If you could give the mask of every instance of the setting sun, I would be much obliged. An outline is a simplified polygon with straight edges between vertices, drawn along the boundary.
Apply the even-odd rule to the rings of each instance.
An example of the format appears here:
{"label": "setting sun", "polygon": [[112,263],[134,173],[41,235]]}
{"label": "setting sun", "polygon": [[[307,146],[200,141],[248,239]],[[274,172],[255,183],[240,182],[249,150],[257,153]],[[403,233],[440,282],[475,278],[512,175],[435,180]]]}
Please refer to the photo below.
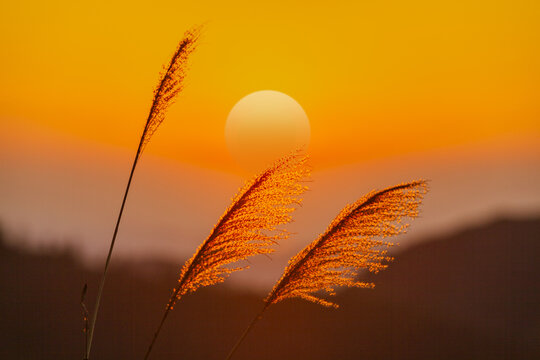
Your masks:
{"label": "setting sun", "polygon": [[228,150],[234,159],[246,170],[255,171],[264,167],[277,158],[297,148],[307,147],[310,139],[310,126],[308,118],[301,105],[291,97],[278,91],[266,90],[252,93],[239,100],[234,106],[228,115],[225,127],[225,136]]}

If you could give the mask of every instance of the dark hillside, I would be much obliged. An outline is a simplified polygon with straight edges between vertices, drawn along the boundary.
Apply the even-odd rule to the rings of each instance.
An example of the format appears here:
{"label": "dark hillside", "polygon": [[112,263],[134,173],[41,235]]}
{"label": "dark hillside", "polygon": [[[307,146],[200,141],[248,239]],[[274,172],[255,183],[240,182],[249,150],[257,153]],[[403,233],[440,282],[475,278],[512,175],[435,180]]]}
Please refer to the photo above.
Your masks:
{"label": "dark hillside", "polygon": [[[513,220],[498,222],[426,242],[402,252],[388,270],[374,277],[378,287],[373,290],[354,289],[343,291],[337,298],[342,308],[335,310],[296,300],[286,301],[271,308],[257,325],[237,353],[237,359],[540,359],[540,220]],[[7,246],[3,240],[0,244],[0,359],[81,359],[84,348],[81,311],[79,303],[81,288],[86,281],[89,285],[88,299],[94,299],[98,273],[84,268],[70,251],[47,251],[38,253]],[[113,268],[105,290],[105,298],[97,327],[93,359],[134,359],[141,358],[161,315],[170,290],[176,281],[177,265],[157,263],[118,264]],[[252,294],[222,285],[204,289],[182,300],[171,315],[155,348],[154,359],[222,359],[243,329],[259,309],[264,294]]]}

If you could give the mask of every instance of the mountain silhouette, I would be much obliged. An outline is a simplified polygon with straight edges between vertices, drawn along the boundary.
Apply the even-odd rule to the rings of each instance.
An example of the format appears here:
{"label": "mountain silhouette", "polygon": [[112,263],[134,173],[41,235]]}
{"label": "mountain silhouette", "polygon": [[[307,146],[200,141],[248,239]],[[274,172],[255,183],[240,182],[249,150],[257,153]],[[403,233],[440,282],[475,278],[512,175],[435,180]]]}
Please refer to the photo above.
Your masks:
{"label": "mountain silhouette", "polygon": [[[341,306],[337,310],[298,300],[287,300],[270,308],[256,325],[238,350],[236,359],[540,359],[540,261],[540,219],[502,220],[442,237],[427,240],[398,254],[388,270],[369,277],[377,284],[374,290],[354,289],[340,291],[334,300]],[[87,306],[92,307],[100,273],[81,264],[75,251],[68,249],[51,249],[31,250],[12,245],[16,241],[0,237],[0,330],[0,359],[82,359],[84,350],[83,320],[80,300],[83,284],[88,283]],[[159,261],[131,262],[113,261],[96,330],[92,359],[141,359],[162,314],[182,263],[174,264]],[[231,287],[225,284],[201,289],[179,301],[155,346],[152,359],[223,359],[240,334],[260,309],[265,295]]]}

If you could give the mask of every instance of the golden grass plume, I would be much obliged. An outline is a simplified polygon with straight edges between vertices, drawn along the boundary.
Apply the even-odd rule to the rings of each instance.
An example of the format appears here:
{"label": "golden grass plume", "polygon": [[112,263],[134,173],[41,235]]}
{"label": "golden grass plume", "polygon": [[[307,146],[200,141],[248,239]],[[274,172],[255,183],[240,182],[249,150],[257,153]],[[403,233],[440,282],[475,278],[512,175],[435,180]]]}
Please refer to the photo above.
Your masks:
{"label": "golden grass plume", "polygon": [[335,288],[340,286],[372,288],[374,284],[356,280],[359,270],[366,269],[372,272],[377,272],[387,267],[385,262],[393,259],[387,253],[386,249],[394,244],[383,240],[383,238],[403,233],[409,225],[401,220],[406,217],[413,218],[417,216],[419,206],[427,189],[427,181],[419,180],[390,187],[380,191],[372,191],[354,203],[345,207],[318,238],[291,259],[283,274],[264,301],[264,306],[242,334],[230,351],[225,360],[230,360],[251,329],[269,306],[285,299],[298,297],[325,306],[338,308],[338,305],[313,294],[324,290],[330,295],[335,295]]}
{"label": "golden grass plume", "polygon": [[187,59],[196,48],[202,27],[198,26],[192,28],[184,33],[184,37],[180,42],[170,61],[161,74],[158,85],[155,89],[152,105],[143,131],[142,142],[143,147],[147,144],[151,137],[163,121],[167,110],[175,101],[178,94],[183,88],[184,80],[186,75],[188,64]]}
{"label": "golden grass plume", "polygon": [[324,233],[290,260],[282,276],[265,300],[267,306],[288,298],[299,297],[326,306],[338,307],[338,305],[313,294],[324,289],[329,295],[335,295],[335,288],[340,286],[372,288],[374,284],[356,280],[359,269],[366,269],[372,272],[377,272],[387,267],[385,262],[391,260],[385,248],[394,245],[382,239],[405,232],[408,224],[401,222],[404,217],[415,218],[418,214],[418,208],[427,189],[426,181],[419,180],[390,187],[380,191],[371,192],[352,204],[345,207],[331,223]]}
{"label": "golden grass plume", "polygon": [[301,181],[310,175],[306,164],[307,158],[299,150],[276,162],[270,167],[247,183],[232,200],[231,204],[214,227],[208,237],[199,247],[193,256],[186,262],[181,271],[177,286],[173,290],[161,321],[146,353],[145,359],[148,359],[156,340],[167,317],[177,301],[184,295],[195,291],[199,288],[222,282],[233,272],[244,269],[243,267],[229,267],[229,265],[254,255],[270,253],[274,251],[272,245],[288,237],[288,233],[279,227],[291,221],[291,215],[297,205],[301,204],[301,195],[308,189]]}
{"label": "golden grass plume", "polygon": [[301,204],[301,196],[307,187],[300,182],[309,175],[309,170],[305,165],[306,157],[296,152],[281,159],[246,184],[233,199],[232,203],[219,220],[208,237],[200,246],[191,259],[187,261],[182,269],[177,287],[174,292],[178,298],[187,293],[195,291],[197,288],[222,282],[230,273],[243,269],[239,267],[231,268],[226,266],[254,255],[270,253],[274,251],[272,245],[288,237],[288,233],[283,229],[277,228],[291,221],[291,214],[295,209],[294,205]]}

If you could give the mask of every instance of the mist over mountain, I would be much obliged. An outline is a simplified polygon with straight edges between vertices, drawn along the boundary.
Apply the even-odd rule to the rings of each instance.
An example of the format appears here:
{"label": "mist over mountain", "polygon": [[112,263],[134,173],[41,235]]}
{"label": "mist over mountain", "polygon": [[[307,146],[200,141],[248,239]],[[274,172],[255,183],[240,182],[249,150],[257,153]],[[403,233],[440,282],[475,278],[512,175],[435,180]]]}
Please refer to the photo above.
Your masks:
{"label": "mist over mountain", "polygon": [[[402,251],[388,269],[372,278],[377,286],[372,290],[357,289],[341,290],[335,300],[342,306],[336,310],[298,300],[285,301],[270,308],[239,349],[235,359],[456,359],[463,358],[486,359],[536,359],[540,357],[540,264],[537,260],[540,249],[540,219],[501,220],[418,243]],[[32,250],[12,245],[14,241],[3,236],[0,245],[0,330],[0,359],[74,359],[83,357],[84,339],[80,297],[83,284],[88,283],[87,306],[94,299],[101,269],[90,269],[82,265],[74,251],[63,248]],[[177,276],[179,265],[161,261],[128,262],[115,260],[106,285],[101,313],[96,328],[93,359],[141,358],[159,321]],[[263,293],[232,287],[226,283],[202,289],[182,299],[171,314],[156,345],[152,359],[222,359],[262,305]]]}

